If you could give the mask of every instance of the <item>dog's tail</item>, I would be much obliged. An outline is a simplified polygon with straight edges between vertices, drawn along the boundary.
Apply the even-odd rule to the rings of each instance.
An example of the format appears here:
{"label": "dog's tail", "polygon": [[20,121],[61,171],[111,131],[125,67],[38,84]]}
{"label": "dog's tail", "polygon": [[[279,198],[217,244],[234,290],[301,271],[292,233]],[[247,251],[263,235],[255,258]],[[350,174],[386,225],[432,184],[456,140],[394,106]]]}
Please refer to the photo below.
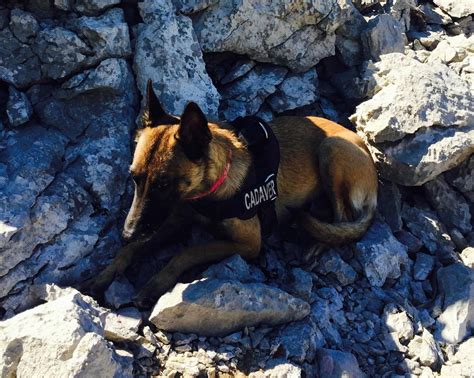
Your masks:
{"label": "dog's tail", "polygon": [[306,212],[300,212],[298,218],[299,224],[313,237],[323,243],[334,246],[346,244],[360,239],[369,227],[373,219],[375,212],[374,208],[370,208],[365,210],[354,222],[327,223],[317,219],[308,213]]}

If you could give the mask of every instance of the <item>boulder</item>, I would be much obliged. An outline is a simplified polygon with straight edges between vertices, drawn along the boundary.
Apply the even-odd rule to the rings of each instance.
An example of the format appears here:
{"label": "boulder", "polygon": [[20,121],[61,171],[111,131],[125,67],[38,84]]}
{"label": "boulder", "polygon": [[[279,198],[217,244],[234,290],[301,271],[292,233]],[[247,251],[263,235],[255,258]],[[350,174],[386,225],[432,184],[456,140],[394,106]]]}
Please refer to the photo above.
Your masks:
{"label": "boulder", "polygon": [[195,281],[189,284],[177,284],[172,291],[162,296],[154,308],[149,320],[160,329],[190,333],[197,333],[204,336],[210,336],[225,335],[250,326],[256,326],[260,324],[275,325],[301,319],[308,315],[310,309],[307,303],[290,295],[279,289],[259,283],[243,283],[234,280],[205,279]]}
{"label": "boulder", "polygon": [[177,15],[170,0],[156,3],[150,0],[140,3],[140,13],[145,22],[138,29],[138,34],[135,48],[134,67],[137,79],[137,85],[141,93],[145,95],[147,80],[152,79],[153,87],[165,110],[172,114],[180,115],[188,102],[195,101],[208,116],[217,116],[220,96],[207,73],[205,67],[200,46],[192,26],[191,20],[187,16]]}
{"label": "boulder", "polygon": [[27,43],[31,38],[35,37],[39,30],[39,24],[34,15],[28,12],[23,11],[19,9],[13,9],[10,14],[10,22],[9,26],[15,37],[23,43]]}
{"label": "boulder", "polygon": [[406,264],[408,258],[407,253],[407,247],[398,241],[392,234],[388,225],[379,220],[375,220],[361,240],[356,243],[357,254],[357,258],[360,263],[369,282],[373,286],[382,286],[387,278],[396,278],[400,277],[402,265]]}
{"label": "boulder", "polygon": [[325,340],[319,329],[305,322],[298,322],[286,326],[280,334],[278,339],[284,350],[285,357],[298,363],[303,363],[305,360],[310,362],[314,359],[317,349],[318,349],[325,345]]}
{"label": "boulder", "polygon": [[12,86],[10,86],[9,91],[9,96],[6,110],[9,122],[12,127],[17,127],[29,121],[33,114],[33,108],[30,102],[25,93],[17,90]]}
{"label": "boulder", "polygon": [[469,0],[432,0],[435,4],[452,17],[459,18],[467,16],[474,13],[474,4]]}
{"label": "boulder", "polygon": [[322,59],[329,56],[334,55],[336,38],[335,31],[348,17],[353,7],[349,1],[330,1],[314,3],[309,7],[303,2],[290,3],[280,0],[276,2],[267,3],[243,2],[236,6],[230,6],[220,2],[204,10],[193,18],[194,27],[203,51],[208,52],[223,52],[228,51],[249,56],[253,59],[262,62],[269,62],[286,66],[297,72],[307,71]]}
{"label": "boulder", "polygon": [[141,314],[135,307],[126,307],[118,310],[116,313],[112,312],[106,315],[104,329],[106,339],[111,341],[118,342],[136,341],[139,339],[138,330],[139,327],[142,322]]}
{"label": "boulder", "polygon": [[434,256],[419,252],[421,253],[417,253],[415,262],[413,275],[415,280],[422,281],[426,279],[431,272],[434,266],[435,260]]}
{"label": "boulder", "polygon": [[277,66],[267,65],[258,65],[250,71],[244,76],[223,87],[221,91],[222,97],[221,111],[225,119],[231,121],[238,117],[255,114],[260,108],[267,97],[277,91],[277,86],[282,83],[288,71],[286,68]]}
{"label": "boulder", "polygon": [[437,178],[424,184],[423,187],[429,202],[436,210],[442,222],[449,228],[458,228],[463,233],[467,233],[471,231],[472,227],[470,209],[468,202],[464,198],[464,197],[448,185],[442,176],[438,176]]}
{"label": "boulder", "polygon": [[202,273],[202,277],[205,278],[224,279],[235,280],[246,283],[257,282],[265,282],[265,276],[261,270],[255,266],[247,264],[239,255],[235,255],[221,262],[210,267]]}
{"label": "boulder", "polygon": [[357,274],[354,269],[341,258],[339,253],[337,250],[331,249],[323,254],[316,267],[318,273],[327,275],[326,274],[333,273],[337,279],[342,286],[350,285],[356,280]]}
{"label": "boulder", "polygon": [[435,334],[439,339],[447,343],[455,344],[461,342],[467,336],[468,336],[474,327],[474,278],[473,269],[467,267],[462,264],[458,263],[439,269],[437,275],[440,291],[444,299],[441,315],[437,319],[437,331]]}
{"label": "boulder", "polygon": [[109,286],[104,294],[105,299],[106,303],[110,305],[114,308],[119,308],[126,304],[132,303],[134,297],[136,293],[134,288],[126,278],[122,277],[120,279],[116,280]]}
{"label": "boulder", "polygon": [[374,94],[372,98],[358,106],[355,114],[351,116],[351,121],[356,125],[358,133],[366,140],[382,176],[403,185],[421,185],[433,179],[441,173],[456,166],[468,157],[474,150],[474,100],[469,83],[443,64],[439,63],[424,64],[416,60],[396,53],[383,56],[380,62],[373,66],[369,65],[364,74],[369,89],[368,94]]}
{"label": "boulder", "polygon": [[99,376],[132,376],[132,365],[130,361],[124,364],[114,350],[113,346],[104,339],[103,323],[106,312],[97,305],[91,298],[82,296],[77,290],[49,302],[24,312],[6,321],[0,322],[0,375],[5,376]]}
{"label": "boulder", "polygon": [[443,360],[441,351],[439,347],[430,332],[425,329],[424,328],[422,336],[415,335],[408,345],[408,354],[410,357],[420,361],[421,365],[431,367],[436,369],[439,362]]}
{"label": "boulder", "polygon": [[348,377],[361,378],[366,376],[360,369],[356,358],[350,353],[327,349],[320,349],[317,354],[318,356],[319,373],[321,377],[333,378],[346,376]]}
{"label": "boulder", "polygon": [[366,29],[362,33],[361,37],[363,44],[365,58],[378,61],[382,55],[393,53],[404,53],[404,42],[402,25],[393,17],[389,14],[380,14],[368,21]]}
{"label": "boulder", "polygon": [[447,378],[455,376],[462,377],[470,377],[474,369],[474,355],[472,352],[474,349],[474,338],[471,337],[459,345],[459,347],[454,355],[450,360],[451,365],[443,365],[441,368],[440,376]]}
{"label": "boulder", "polygon": [[414,330],[412,322],[405,311],[401,311],[394,305],[390,304],[385,307],[384,312],[383,318],[388,330],[395,333],[397,337],[401,342],[408,341],[412,339],[414,335]]}
{"label": "boulder", "polygon": [[317,90],[318,80],[316,69],[312,69],[303,73],[291,73],[287,75],[283,81],[278,87],[274,94],[268,98],[267,102],[274,112],[278,113],[297,108],[310,104],[316,101],[318,98]]}

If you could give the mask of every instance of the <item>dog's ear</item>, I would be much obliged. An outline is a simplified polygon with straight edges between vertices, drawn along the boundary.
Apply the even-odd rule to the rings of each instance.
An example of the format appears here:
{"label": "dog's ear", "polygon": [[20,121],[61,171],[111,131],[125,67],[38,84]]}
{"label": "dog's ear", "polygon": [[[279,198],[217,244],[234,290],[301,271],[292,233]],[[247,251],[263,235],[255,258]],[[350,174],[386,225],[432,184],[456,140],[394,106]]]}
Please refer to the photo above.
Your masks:
{"label": "dog's ear", "polygon": [[183,148],[187,156],[192,160],[197,160],[204,156],[208,149],[208,146],[212,138],[211,132],[208,126],[208,122],[204,114],[197,104],[191,101],[186,107],[181,117],[180,125],[176,136]]}
{"label": "dog's ear", "polygon": [[175,124],[180,123],[178,119],[172,116],[168,115],[161,105],[159,100],[156,95],[153,89],[153,84],[150,78],[147,82],[146,95],[145,102],[145,106],[142,117],[142,125],[145,127],[151,127],[159,125],[168,124]]}

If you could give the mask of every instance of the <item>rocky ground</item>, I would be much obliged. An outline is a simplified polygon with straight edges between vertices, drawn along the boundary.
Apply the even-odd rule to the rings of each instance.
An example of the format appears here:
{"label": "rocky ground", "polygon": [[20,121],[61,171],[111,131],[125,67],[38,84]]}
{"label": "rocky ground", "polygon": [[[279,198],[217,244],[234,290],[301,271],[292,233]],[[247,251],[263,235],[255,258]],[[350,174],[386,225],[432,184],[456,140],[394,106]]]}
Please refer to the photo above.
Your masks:
{"label": "rocky ground", "polygon": [[[235,376],[274,377],[399,376],[474,376],[474,234],[471,215],[474,211],[474,3],[470,0],[359,0],[243,2],[231,7],[225,0],[73,0],[5,0],[0,6],[0,320],[0,376]],[[236,256],[219,264],[191,272],[148,313],[127,306],[138,287],[180,247],[179,243],[138,261],[106,291],[104,307],[70,287],[94,275],[111,259],[121,244],[119,233],[131,194],[127,172],[141,99],[148,77],[168,112],[179,115],[187,101],[196,101],[211,118],[230,119],[254,113],[268,120],[280,114],[320,115],[348,126],[364,138],[377,164],[380,176],[378,217],[361,241],[338,249],[322,248],[296,230],[286,242],[266,244],[258,261],[246,262]],[[198,242],[208,237],[196,229],[184,243]]]}

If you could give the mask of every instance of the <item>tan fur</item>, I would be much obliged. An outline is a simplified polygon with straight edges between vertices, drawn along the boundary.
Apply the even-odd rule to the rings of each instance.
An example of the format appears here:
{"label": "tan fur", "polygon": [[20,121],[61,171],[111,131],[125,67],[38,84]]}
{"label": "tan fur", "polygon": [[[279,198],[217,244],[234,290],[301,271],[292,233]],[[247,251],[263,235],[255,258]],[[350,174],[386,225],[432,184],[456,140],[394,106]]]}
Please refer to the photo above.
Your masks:
{"label": "tan fur", "polygon": [[[377,175],[372,159],[362,140],[354,133],[331,121],[316,117],[280,117],[269,123],[280,143],[281,161],[278,176],[278,197],[276,203],[278,222],[285,222],[292,215],[297,214],[297,222],[314,237],[325,244],[342,244],[360,238],[369,226],[375,211],[377,191]],[[153,245],[160,245],[173,234],[181,232],[183,220],[189,220],[190,216],[179,214],[188,208],[186,199],[206,191],[220,176],[229,160],[229,149],[232,153],[232,160],[227,179],[210,197],[218,199],[230,198],[241,186],[252,162],[251,154],[226,124],[209,124],[212,136],[208,151],[209,158],[204,162],[189,161],[180,150],[175,136],[179,125],[166,125],[146,128],[140,132],[131,169],[132,174],[145,177],[146,183],[144,191],[157,185],[165,177],[179,178],[178,188],[180,195],[179,204],[165,223],[153,234],[142,240],[126,246],[110,266],[93,283],[94,288],[102,288],[113,280],[115,275],[122,272],[134,256]],[[204,224],[212,224],[212,229],[223,239],[210,243],[186,248],[176,255],[165,268],[149,281],[136,300],[137,305],[144,305],[147,299],[153,299],[174,285],[180,274],[195,265],[217,261],[236,253],[248,259],[257,256],[262,246],[258,216],[248,220],[228,219],[216,224],[198,214],[194,214],[193,219]],[[315,203],[316,207],[331,205],[335,223],[322,222],[300,208],[322,196],[328,199],[323,203]],[[139,197],[147,194],[136,194],[134,201],[141,201]]]}

